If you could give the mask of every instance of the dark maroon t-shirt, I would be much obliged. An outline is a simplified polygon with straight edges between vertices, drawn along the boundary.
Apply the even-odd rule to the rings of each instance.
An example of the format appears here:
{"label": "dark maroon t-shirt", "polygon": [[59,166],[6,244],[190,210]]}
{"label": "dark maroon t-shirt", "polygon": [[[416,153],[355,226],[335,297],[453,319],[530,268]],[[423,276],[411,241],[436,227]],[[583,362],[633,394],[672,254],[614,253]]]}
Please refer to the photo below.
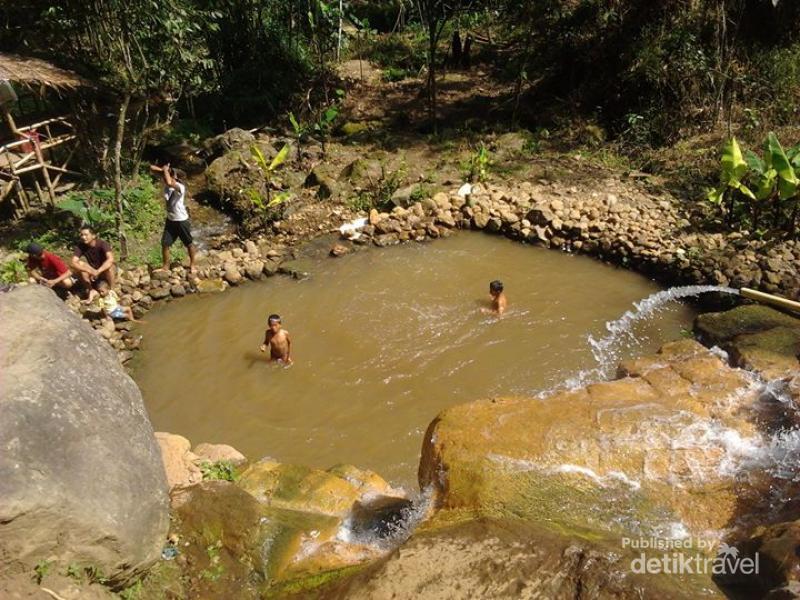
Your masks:
{"label": "dark maroon t-shirt", "polygon": [[97,239],[93,247],[81,242],[76,247],[74,251],[74,256],[79,258],[84,257],[90,266],[95,269],[99,268],[106,260],[111,248],[109,244],[103,240]]}

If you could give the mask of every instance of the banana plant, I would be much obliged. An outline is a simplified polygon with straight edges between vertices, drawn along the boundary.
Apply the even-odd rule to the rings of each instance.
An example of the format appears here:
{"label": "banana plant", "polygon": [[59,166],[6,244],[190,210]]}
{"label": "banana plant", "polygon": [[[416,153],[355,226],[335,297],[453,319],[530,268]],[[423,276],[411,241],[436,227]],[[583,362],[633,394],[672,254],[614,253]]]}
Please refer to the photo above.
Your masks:
{"label": "banana plant", "polygon": [[756,196],[742,181],[748,171],[748,164],[744,159],[740,146],[734,136],[724,145],[721,163],[722,167],[720,181],[720,185],[715,189],[710,190],[707,195],[707,199],[713,204],[722,207],[726,199],[728,204],[726,208],[729,226],[733,223],[735,203],[735,193],[738,192],[754,201]]}
{"label": "banana plant", "polygon": [[[767,141],[767,148],[771,167],[777,172],[777,181],[778,199],[775,212],[775,227],[779,224],[783,204],[793,201],[792,213],[788,225],[788,231],[793,233],[798,210],[798,191],[800,191],[800,180],[790,159],[774,133],[770,132]],[[797,159],[797,154],[792,158]]]}
{"label": "banana plant", "polygon": [[765,158],[763,159],[753,152],[748,149],[745,153],[745,159],[750,170],[749,180],[751,184],[751,190],[755,197],[752,203],[752,230],[757,231],[759,227],[759,221],[761,212],[764,206],[769,200],[773,198],[776,192],[777,176],[777,171],[772,167],[769,153],[765,151]]}
{"label": "banana plant", "polygon": [[[265,205],[262,200],[260,208],[265,210],[284,202],[288,196],[284,193],[279,194],[272,198],[271,195],[271,187],[273,175],[277,170],[286,160],[289,154],[290,144],[285,144],[269,164],[267,163],[266,158],[260,149],[255,145],[251,147],[251,154],[255,160],[258,167],[262,173],[266,180],[267,200]],[[258,207],[258,203],[254,203]]]}

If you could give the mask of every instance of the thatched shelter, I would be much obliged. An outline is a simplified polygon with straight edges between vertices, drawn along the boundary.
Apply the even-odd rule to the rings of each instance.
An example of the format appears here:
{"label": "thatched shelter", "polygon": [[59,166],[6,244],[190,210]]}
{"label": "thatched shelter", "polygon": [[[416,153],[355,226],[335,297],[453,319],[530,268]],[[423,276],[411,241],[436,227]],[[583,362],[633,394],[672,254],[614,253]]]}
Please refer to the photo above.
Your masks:
{"label": "thatched shelter", "polygon": [[40,59],[20,56],[15,54],[0,53],[0,80],[8,80],[18,85],[26,87],[34,91],[38,88],[47,88],[59,91],[71,91],[81,87],[92,87],[92,83],[71,71],[66,70]]}
{"label": "thatched shelter", "polygon": [[[0,111],[8,131],[0,126],[0,213],[5,197],[13,200],[13,215],[18,216],[26,215],[37,198],[40,205],[55,204],[57,195],[64,187],[58,187],[64,175],[81,175],[69,169],[69,163],[77,147],[77,135],[70,114],[63,114],[64,97],[75,95],[79,90],[92,89],[96,86],[76,73],[56,66],[44,60],[0,52]],[[21,119],[28,122],[23,126],[17,123]]]}

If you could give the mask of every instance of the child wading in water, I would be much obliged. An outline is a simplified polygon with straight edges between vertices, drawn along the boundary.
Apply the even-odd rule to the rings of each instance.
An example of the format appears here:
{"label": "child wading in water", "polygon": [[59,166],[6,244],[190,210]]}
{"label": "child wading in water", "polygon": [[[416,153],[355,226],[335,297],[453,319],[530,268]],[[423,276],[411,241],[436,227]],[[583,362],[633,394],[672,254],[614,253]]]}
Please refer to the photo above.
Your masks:
{"label": "child wading in water", "polygon": [[265,335],[264,341],[260,348],[260,352],[266,352],[268,345],[270,350],[270,360],[289,365],[293,362],[290,356],[291,348],[291,342],[288,332],[282,329],[281,318],[278,314],[273,314],[268,317],[268,326]]}
{"label": "child wading in water", "polygon": [[507,307],[507,299],[504,293],[504,287],[502,282],[498,280],[494,280],[489,284],[489,288],[491,299],[491,309],[482,309],[484,313],[494,313],[501,315],[504,313]]}

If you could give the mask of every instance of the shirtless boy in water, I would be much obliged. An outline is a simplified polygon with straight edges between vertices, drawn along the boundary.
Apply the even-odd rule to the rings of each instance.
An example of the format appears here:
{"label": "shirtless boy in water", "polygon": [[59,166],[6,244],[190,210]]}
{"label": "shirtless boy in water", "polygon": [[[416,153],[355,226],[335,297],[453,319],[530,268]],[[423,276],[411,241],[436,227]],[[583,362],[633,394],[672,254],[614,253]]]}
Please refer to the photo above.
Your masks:
{"label": "shirtless boy in water", "polygon": [[491,300],[491,309],[483,309],[483,313],[494,313],[500,315],[504,313],[507,307],[507,299],[504,293],[504,287],[502,282],[498,280],[494,280],[489,285]]}
{"label": "shirtless boy in water", "polygon": [[268,327],[265,333],[264,341],[260,348],[260,352],[266,352],[268,345],[270,350],[270,361],[275,361],[289,365],[293,362],[290,356],[291,348],[291,342],[288,332],[282,329],[281,318],[278,314],[273,314],[268,317]]}

